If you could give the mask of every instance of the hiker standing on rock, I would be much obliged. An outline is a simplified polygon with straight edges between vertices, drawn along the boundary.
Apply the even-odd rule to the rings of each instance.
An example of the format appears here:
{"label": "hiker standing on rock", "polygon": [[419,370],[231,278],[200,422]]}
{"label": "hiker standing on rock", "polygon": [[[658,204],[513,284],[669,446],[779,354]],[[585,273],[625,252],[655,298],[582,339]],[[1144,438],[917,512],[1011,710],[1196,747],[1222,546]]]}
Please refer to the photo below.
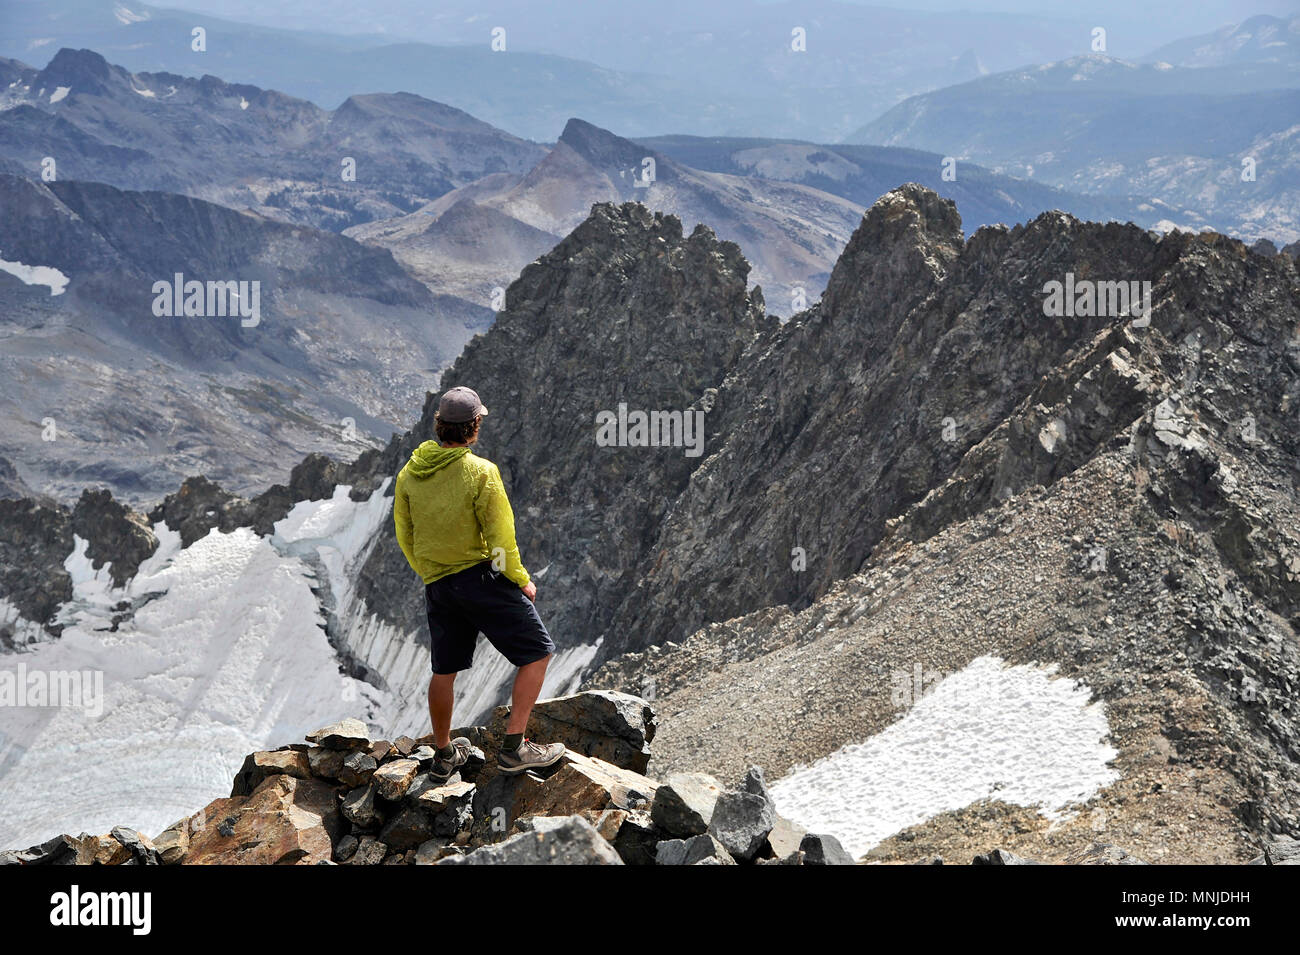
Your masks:
{"label": "hiker standing on rock", "polygon": [[474,390],[459,385],[442,395],[435,418],[436,441],[426,441],[416,448],[395,481],[394,519],[397,539],[410,566],[424,580],[433,673],[427,692],[438,757],[431,775],[442,782],[468,760],[470,742],[464,738],[450,739],[456,673],[470,667],[480,631],[517,669],[505,739],[497,759],[500,772],[512,774],[553,765],[565,752],[562,743],[538,744],[524,737],[530,714],[542,686],[554,645],[534,606],[536,588],[522,564],[515,538],[513,515],[497,465],[472,453],[486,409]]}

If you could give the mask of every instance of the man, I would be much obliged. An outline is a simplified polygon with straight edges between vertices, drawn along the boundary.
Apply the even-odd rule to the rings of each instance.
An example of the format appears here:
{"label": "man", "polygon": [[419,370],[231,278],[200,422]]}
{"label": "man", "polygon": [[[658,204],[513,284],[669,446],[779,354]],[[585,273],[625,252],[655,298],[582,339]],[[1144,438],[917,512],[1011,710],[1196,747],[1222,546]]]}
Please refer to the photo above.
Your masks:
{"label": "man", "polygon": [[396,537],[410,566],[424,580],[433,673],[427,692],[438,755],[430,775],[441,783],[467,761],[470,744],[465,738],[450,739],[456,673],[470,667],[480,631],[517,668],[505,740],[497,758],[501,773],[514,774],[555,764],[564,754],[563,744],[537,744],[524,737],[530,714],[541,688],[554,645],[535,608],[536,587],[522,564],[515,538],[513,515],[497,466],[469,450],[478,438],[480,423],[488,413],[474,390],[461,386],[443,393],[435,418],[436,441],[427,441],[418,446],[396,479],[394,510]]}

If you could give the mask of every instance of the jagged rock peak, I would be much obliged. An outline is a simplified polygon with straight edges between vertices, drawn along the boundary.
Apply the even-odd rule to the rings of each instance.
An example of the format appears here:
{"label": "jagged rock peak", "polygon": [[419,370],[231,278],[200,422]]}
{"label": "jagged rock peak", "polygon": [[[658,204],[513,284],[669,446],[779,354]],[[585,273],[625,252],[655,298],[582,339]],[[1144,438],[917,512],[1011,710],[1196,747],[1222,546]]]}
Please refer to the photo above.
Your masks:
{"label": "jagged rock peak", "polygon": [[109,63],[101,54],[89,49],[73,49],[64,47],[59,50],[40,74],[41,82],[70,87],[81,92],[102,92],[108,89],[116,76],[119,83],[126,72]]}
{"label": "jagged rock peak", "polygon": [[866,309],[872,302],[876,312],[882,303],[890,303],[890,313],[901,314],[943,280],[951,263],[960,255],[964,242],[961,221],[955,203],[916,183],[907,183],[881,196],[865,213],[835,266],[822,299],[823,310],[829,314]]}

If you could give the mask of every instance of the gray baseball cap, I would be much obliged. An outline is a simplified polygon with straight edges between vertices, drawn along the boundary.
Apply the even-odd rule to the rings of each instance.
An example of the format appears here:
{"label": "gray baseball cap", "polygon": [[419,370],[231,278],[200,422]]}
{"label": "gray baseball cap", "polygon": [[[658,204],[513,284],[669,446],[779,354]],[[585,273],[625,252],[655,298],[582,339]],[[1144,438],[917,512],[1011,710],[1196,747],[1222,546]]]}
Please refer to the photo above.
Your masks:
{"label": "gray baseball cap", "polygon": [[437,414],[442,421],[449,423],[467,423],[479,416],[486,416],[489,410],[482,405],[478,394],[473,390],[464,386],[457,386],[442,394],[439,404]]}

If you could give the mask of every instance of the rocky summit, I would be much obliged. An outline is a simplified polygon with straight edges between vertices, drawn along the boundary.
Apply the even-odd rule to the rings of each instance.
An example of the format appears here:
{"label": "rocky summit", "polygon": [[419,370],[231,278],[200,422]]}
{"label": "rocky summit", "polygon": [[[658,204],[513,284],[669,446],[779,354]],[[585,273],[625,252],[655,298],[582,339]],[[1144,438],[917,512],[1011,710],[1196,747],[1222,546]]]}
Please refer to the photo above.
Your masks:
{"label": "rocky summit", "polygon": [[489,757],[500,745],[508,709],[502,706],[489,724],[452,731],[471,742],[470,761],[446,781],[436,783],[429,773],[435,758],[433,737],[370,740],[363,721],[349,717],[309,733],[306,741],[248,755],[233,782],[230,796],[218,799],[151,838],[123,825],[104,835],[60,835],[26,850],[0,853],[0,864],[154,865],[293,864],[389,865],[406,864],[552,864],[619,865],[854,864],[832,836],[807,834],[777,814],[757,766],[731,788],[704,774],[678,774],[658,782],[642,774],[658,722],[648,702],[616,692],[593,691],[539,702],[534,713],[535,725],[566,745],[564,758],[546,771],[503,776]]}

